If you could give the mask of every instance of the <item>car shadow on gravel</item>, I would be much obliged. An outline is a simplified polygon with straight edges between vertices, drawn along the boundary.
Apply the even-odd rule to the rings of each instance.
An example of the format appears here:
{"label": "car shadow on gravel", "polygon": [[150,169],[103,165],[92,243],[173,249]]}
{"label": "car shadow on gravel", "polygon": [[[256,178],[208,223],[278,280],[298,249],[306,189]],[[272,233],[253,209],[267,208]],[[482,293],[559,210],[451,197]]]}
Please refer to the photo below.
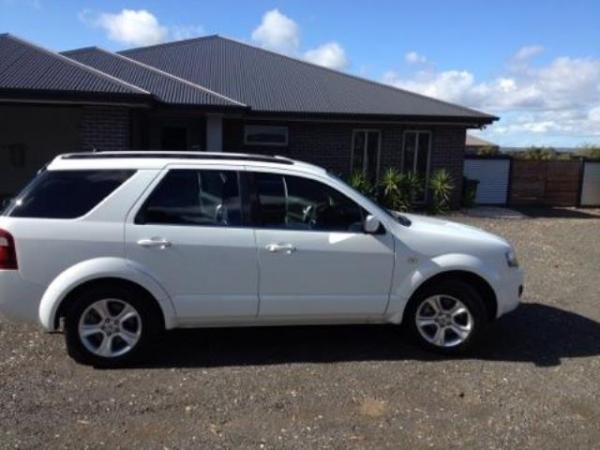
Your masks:
{"label": "car shadow on gravel", "polygon": [[600,219],[600,216],[597,209],[593,209],[558,207],[537,207],[534,206],[530,207],[513,207],[513,209],[529,218],[548,218],[571,219]]}
{"label": "car shadow on gravel", "polygon": [[[184,330],[177,330],[166,333],[154,346],[151,353],[140,367],[149,368],[241,366],[314,362],[315,363],[338,362],[409,360],[438,361],[449,358],[420,350],[399,333],[399,327],[374,325],[355,326],[270,327]],[[462,359],[532,363],[538,366],[557,366],[563,358],[600,356],[600,323],[577,314],[546,305],[535,303],[523,303],[518,310],[493,323],[476,349]]]}

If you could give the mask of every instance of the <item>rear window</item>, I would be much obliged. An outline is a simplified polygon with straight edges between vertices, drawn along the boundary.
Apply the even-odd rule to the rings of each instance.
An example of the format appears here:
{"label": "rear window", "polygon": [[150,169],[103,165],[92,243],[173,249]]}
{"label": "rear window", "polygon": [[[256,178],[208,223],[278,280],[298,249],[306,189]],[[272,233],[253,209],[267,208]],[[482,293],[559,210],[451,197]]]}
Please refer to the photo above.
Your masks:
{"label": "rear window", "polygon": [[126,170],[83,170],[81,171],[46,171],[37,176],[30,184],[6,209],[5,215],[13,217],[40,218],[69,219],[80,217],[86,214],[90,211],[131,176],[136,171]]}

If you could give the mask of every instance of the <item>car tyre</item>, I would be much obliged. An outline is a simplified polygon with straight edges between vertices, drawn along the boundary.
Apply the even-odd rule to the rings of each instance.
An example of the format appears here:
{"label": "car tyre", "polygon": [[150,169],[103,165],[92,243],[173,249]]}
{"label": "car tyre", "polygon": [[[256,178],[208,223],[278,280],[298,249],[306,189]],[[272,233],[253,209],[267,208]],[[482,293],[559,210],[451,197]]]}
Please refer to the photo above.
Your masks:
{"label": "car tyre", "polygon": [[125,366],[139,360],[160,330],[160,319],[149,302],[154,300],[145,297],[135,290],[125,286],[107,284],[103,286],[96,286],[81,292],[73,301],[65,316],[65,338],[68,354],[76,361],[83,364],[106,368]]}
{"label": "car tyre", "polygon": [[412,298],[406,310],[404,324],[412,340],[425,349],[434,352],[447,355],[454,355],[463,354],[473,348],[479,337],[487,321],[483,299],[479,292],[470,285],[459,280],[446,280],[425,287]]}

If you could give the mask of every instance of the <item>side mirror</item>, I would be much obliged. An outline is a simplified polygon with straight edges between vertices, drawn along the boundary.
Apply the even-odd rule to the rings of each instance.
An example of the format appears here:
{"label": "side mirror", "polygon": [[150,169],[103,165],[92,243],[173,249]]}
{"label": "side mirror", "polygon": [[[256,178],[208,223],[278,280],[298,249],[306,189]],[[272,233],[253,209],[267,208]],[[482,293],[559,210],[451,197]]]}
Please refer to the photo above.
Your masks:
{"label": "side mirror", "polygon": [[365,232],[370,234],[374,234],[379,232],[381,228],[381,223],[375,216],[368,214],[364,221],[363,228]]}

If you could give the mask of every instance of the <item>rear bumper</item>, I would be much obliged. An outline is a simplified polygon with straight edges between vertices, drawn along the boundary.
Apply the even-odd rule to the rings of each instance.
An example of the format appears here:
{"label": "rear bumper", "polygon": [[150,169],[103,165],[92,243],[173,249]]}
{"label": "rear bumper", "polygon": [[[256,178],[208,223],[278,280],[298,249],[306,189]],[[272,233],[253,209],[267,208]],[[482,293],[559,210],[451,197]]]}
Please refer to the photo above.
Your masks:
{"label": "rear bumper", "polygon": [[497,297],[497,318],[517,308],[520,303],[521,298],[524,288],[524,271],[520,268],[509,268],[498,283],[496,291]]}
{"label": "rear bumper", "polygon": [[19,275],[18,271],[14,271],[0,270],[0,316],[4,319],[15,321],[23,321],[39,323],[38,314],[38,309],[44,289],[40,286],[26,281]]}

